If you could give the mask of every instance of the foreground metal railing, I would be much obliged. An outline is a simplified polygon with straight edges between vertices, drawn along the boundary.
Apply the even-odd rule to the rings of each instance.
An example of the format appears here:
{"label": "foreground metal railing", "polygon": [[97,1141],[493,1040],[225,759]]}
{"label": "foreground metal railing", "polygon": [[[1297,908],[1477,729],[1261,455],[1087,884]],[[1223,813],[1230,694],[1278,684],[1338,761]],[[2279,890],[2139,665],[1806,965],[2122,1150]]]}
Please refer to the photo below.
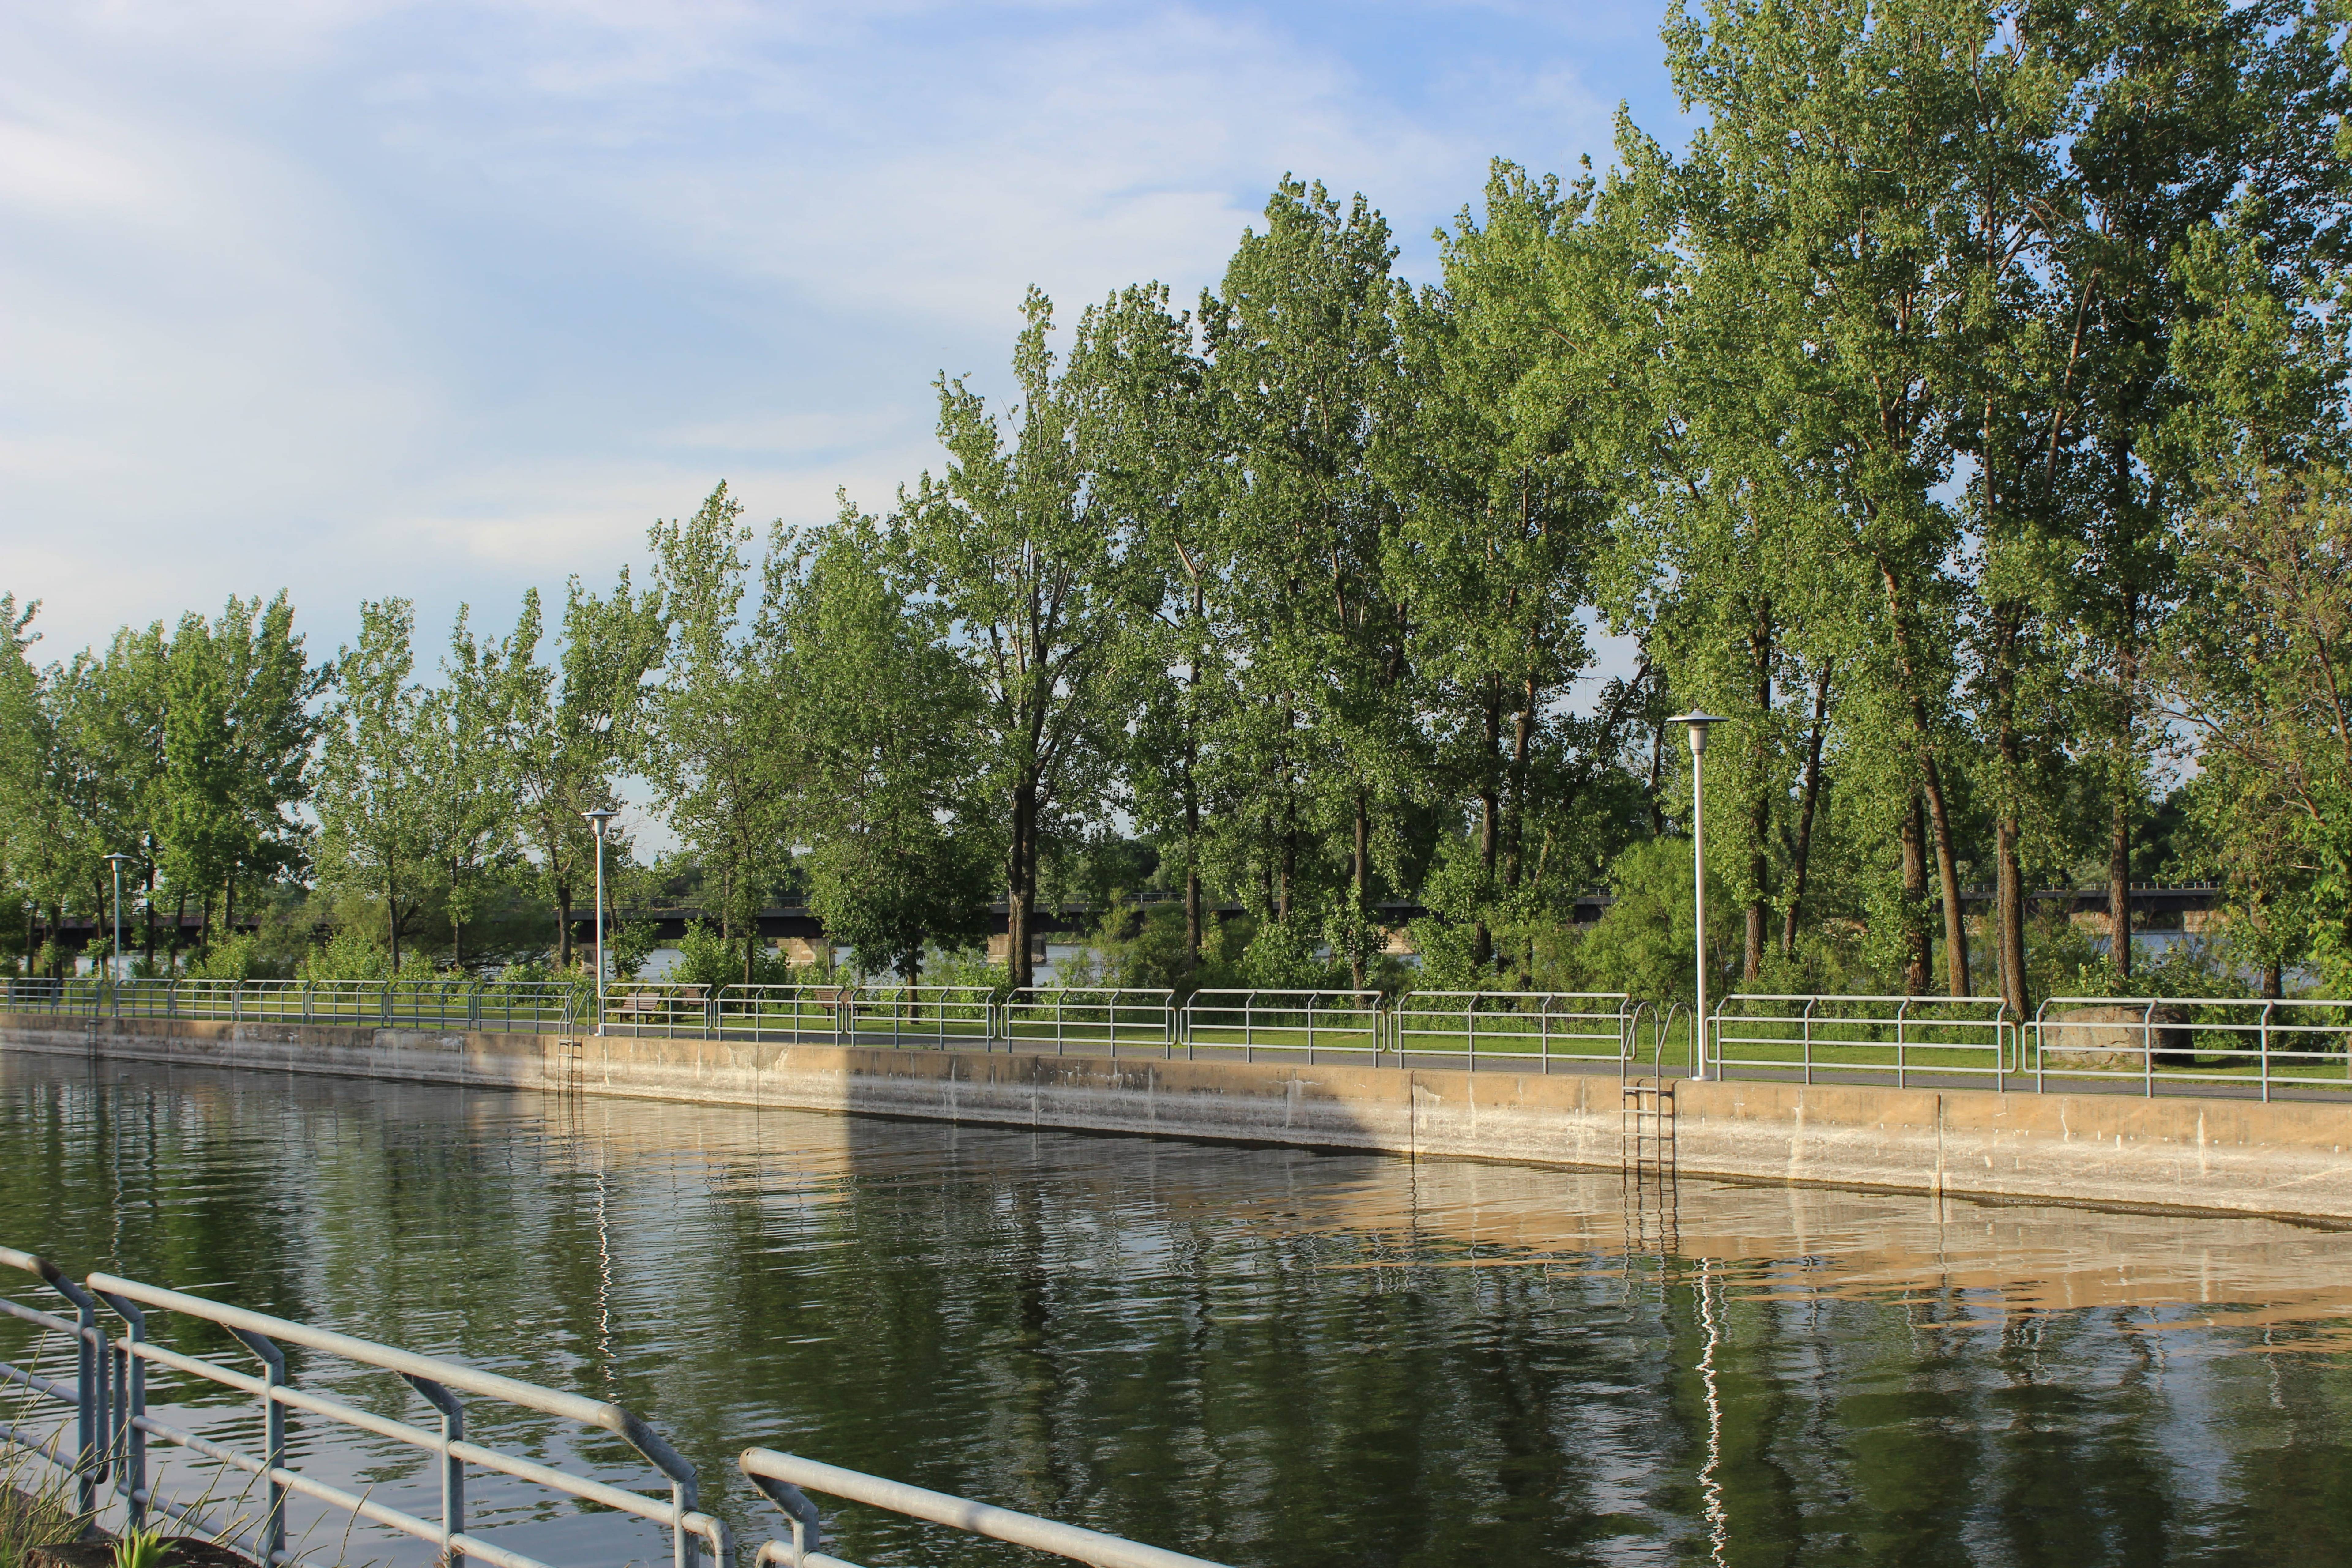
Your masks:
{"label": "foreground metal railing", "polygon": [[789,1519],[790,1537],[764,1543],[754,1559],[754,1568],[857,1568],[855,1564],[820,1552],[819,1519],[803,1489],[1105,1568],[1222,1568],[1208,1560],[837,1467],[763,1447],[753,1447],[741,1454],[738,1466],[753,1485]]}
{"label": "foreground metal railing", "polygon": [[[673,1568],[688,1568],[705,1554],[712,1564],[732,1564],[731,1542],[725,1522],[699,1510],[695,1468],[645,1423],[624,1407],[108,1274],[95,1273],[79,1286],[38,1256],[0,1248],[0,1262],[37,1274],[78,1310],[75,1321],[2,1300],[0,1312],[73,1339],[79,1350],[74,1384],[0,1363],[0,1378],[75,1411],[76,1445],[70,1465],[87,1514],[110,1495],[133,1530],[163,1519],[216,1541],[238,1543],[261,1563],[291,1563],[301,1552],[289,1550],[289,1504],[297,1498],[436,1546],[447,1565],[471,1559],[499,1568],[548,1568],[539,1560],[467,1531],[467,1471],[488,1471],[574,1500],[648,1521],[670,1534]],[[616,1436],[661,1475],[670,1496],[654,1499],[466,1438],[466,1394]],[[439,1516],[431,1519],[383,1500],[380,1485],[357,1493],[305,1469],[287,1444],[289,1411],[407,1447],[428,1457]],[[289,1378],[288,1346],[395,1373],[433,1409],[429,1427],[296,1386]],[[168,1417],[147,1399],[150,1366],[236,1391],[256,1402],[259,1442],[242,1445],[184,1425],[178,1396]],[[251,1372],[158,1344],[148,1336],[151,1310],[216,1324],[256,1360]],[[195,1499],[164,1489],[151,1471],[150,1448],[158,1441],[209,1462],[216,1479]],[[0,1441],[61,1463],[56,1433],[16,1422],[0,1428]],[[122,1331],[110,1341],[98,1327],[100,1306],[121,1320]],[[243,1481],[238,1498],[223,1501],[220,1481]]]}
{"label": "foreground metal railing", "polygon": [[1792,1081],[1868,1081],[1889,1078],[1900,1088],[1923,1075],[1932,1079],[1985,1079],[2000,1089],[2016,1070],[2014,1050],[2017,1023],[2001,999],[1926,996],[1737,994],[1724,998],[1710,1018],[1702,1045],[1700,1077],[1784,1078]]}
{"label": "foreground metal railing", "polygon": [[2055,997],[2042,1002],[2027,1031],[2033,1088],[2138,1088],[2143,1096],[2207,1085],[2252,1089],[2266,1102],[2281,1089],[2346,1092],[2352,1085],[2352,1001],[2250,998],[2130,998]]}
{"label": "foreground metal railing", "polygon": [[1475,1070],[1483,1053],[1490,1063],[1507,1061],[1549,1072],[1553,1059],[1616,1062],[1622,1073],[1636,1054],[1637,1020],[1642,1007],[1625,993],[1411,992],[1399,998],[1391,1013],[1390,1047],[1402,1061],[1414,1056],[1456,1058]]}
{"label": "foreground metal railing", "polygon": [[[496,1568],[550,1568],[545,1563],[488,1538],[468,1523],[468,1472],[484,1472],[659,1527],[670,1539],[672,1568],[735,1568],[729,1526],[699,1505],[698,1473],[661,1436],[625,1407],[102,1272],[78,1282],[39,1255],[0,1247],[0,1265],[35,1276],[73,1312],[72,1317],[0,1297],[0,1314],[44,1331],[25,1367],[0,1362],[0,1384],[20,1389],[55,1421],[0,1419],[0,1447],[12,1447],[69,1472],[86,1518],[116,1504],[130,1529],[165,1520],[273,1565],[300,1562],[306,1552],[290,1544],[289,1508],[299,1500],[320,1508],[319,1522],[339,1518],[433,1544],[445,1568],[474,1561]],[[741,1456],[742,1473],[791,1519],[791,1540],[764,1543],[754,1562],[814,1568],[856,1568],[821,1551],[821,1519],[803,1488],[1109,1568],[1220,1568],[1197,1558],[761,1447]],[[660,1476],[667,1500],[570,1472],[468,1436],[465,1395],[617,1437]],[[289,1348],[395,1375],[431,1410],[422,1424],[297,1385],[289,1374]],[[149,1370],[226,1388],[254,1402],[257,1439],[229,1440],[216,1422],[196,1431],[187,1412],[221,1409],[188,1402],[178,1388],[165,1404],[150,1402]],[[313,1441],[289,1444],[289,1412],[314,1423],[305,1438],[339,1427],[363,1444],[370,1485],[363,1494],[323,1479],[309,1456],[334,1451]],[[151,1313],[214,1324],[254,1360],[253,1371],[159,1343],[149,1335]],[[393,1502],[411,1482],[384,1478],[383,1439],[424,1457],[423,1489],[437,1500],[436,1517]],[[196,1497],[164,1486],[149,1450],[160,1442],[209,1464],[212,1479]],[[38,1352],[59,1340],[74,1349],[72,1381],[41,1372]],[[110,1338],[100,1314],[118,1319],[122,1331]],[[534,1512],[499,1506],[502,1519]]]}

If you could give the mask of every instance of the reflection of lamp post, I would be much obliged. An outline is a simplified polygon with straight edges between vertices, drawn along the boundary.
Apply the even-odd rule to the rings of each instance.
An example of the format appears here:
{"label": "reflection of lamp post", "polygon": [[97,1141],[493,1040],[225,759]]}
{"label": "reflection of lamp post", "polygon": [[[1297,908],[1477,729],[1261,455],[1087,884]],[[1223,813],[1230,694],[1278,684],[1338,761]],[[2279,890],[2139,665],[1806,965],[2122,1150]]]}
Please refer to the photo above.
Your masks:
{"label": "reflection of lamp post", "polygon": [[605,988],[606,981],[604,930],[604,854],[608,823],[619,813],[610,808],[600,807],[582,813],[591,825],[596,838],[596,914],[595,935],[598,1036],[605,1034]]}
{"label": "reflection of lamp post", "polygon": [[112,865],[113,876],[113,956],[112,979],[120,983],[122,957],[121,935],[121,875],[123,863],[135,858],[118,851],[102,858]]}
{"label": "reflection of lamp post", "polygon": [[1667,721],[1685,724],[1694,763],[1693,835],[1695,879],[1696,1005],[1695,1014],[1694,1070],[1700,1079],[1709,1077],[1705,1051],[1707,1014],[1707,962],[1706,951],[1706,917],[1703,795],[1703,761],[1707,730],[1724,719],[1695,710]]}

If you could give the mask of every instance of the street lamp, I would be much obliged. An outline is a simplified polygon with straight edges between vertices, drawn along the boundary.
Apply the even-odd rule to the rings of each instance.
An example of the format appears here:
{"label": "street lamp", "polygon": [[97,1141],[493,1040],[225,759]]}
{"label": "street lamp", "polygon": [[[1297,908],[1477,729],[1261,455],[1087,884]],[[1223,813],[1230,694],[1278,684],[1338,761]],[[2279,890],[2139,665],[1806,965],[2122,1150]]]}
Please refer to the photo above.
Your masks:
{"label": "street lamp", "polygon": [[121,979],[121,879],[122,864],[136,858],[124,853],[117,852],[102,857],[112,866],[113,880],[113,966],[112,978],[118,984]]}
{"label": "street lamp", "polygon": [[1705,1051],[1707,998],[1707,957],[1706,948],[1706,917],[1703,795],[1703,761],[1708,728],[1725,720],[1695,709],[1667,721],[1685,724],[1694,762],[1693,840],[1694,848],[1696,930],[1696,1001],[1694,1024],[1694,1068],[1702,1079],[1710,1076]]}
{"label": "street lamp", "polygon": [[591,825],[596,838],[596,919],[595,931],[597,1012],[598,1017],[597,1035],[605,1034],[605,986],[606,983],[604,930],[604,854],[608,823],[619,814],[614,809],[600,807],[582,813]]}

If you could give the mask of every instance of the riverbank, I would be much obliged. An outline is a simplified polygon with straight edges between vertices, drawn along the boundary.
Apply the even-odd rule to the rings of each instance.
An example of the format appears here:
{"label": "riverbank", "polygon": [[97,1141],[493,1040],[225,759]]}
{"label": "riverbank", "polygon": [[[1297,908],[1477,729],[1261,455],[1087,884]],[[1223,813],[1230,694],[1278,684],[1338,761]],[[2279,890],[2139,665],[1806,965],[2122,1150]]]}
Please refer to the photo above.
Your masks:
{"label": "riverbank", "polygon": [[[0,1048],[89,1058],[839,1112],[1520,1163],[1616,1169],[1623,1154],[1622,1100],[1614,1075],[1511,1072],[851,1047],[748,1041],[429,1031],[334,1026],[0,1014]],[[2284,1217],[2352,1226],[2352,1107],[2318,1102],[2020,1093],[1735,1080],[1678,1083],[1675,1096],[1676,1166],[1683,1176]]]}

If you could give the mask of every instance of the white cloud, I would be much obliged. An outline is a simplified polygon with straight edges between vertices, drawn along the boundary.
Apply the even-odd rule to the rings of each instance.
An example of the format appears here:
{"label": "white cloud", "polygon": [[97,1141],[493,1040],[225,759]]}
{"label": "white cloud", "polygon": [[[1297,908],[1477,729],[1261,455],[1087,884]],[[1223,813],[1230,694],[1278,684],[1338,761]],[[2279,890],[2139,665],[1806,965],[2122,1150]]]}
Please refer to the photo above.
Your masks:
{"label": "white cloud", "polygon": [[1476,194],[1488,155],[1603,145],[1609,113],[1559,48],[1456,49],[1453,16],[1428,21],[1422,55],[1369,64],[1274,15],[1190,5],[637,4],[635,0],[521,0],[467,6],[386,0],[197,0],[12,9],[0,25],[0,588],[46,599],[52,650],[102,637],[114,626],[289,584],[323,645],[347,636],[361,595],[411,594],[427,618],[464,596],[488,605],[577,570],[594,579],[639,554],[647,521],[689,510],[722,474],[759,518],[829,519],[837,485],[874,508],[936,457],[927,383],[939,370],[999,377],[1026,285],[1054,292],[1066,318],[1118,284],[1156,276],[1190,300],[1286,170],[1366,191],[1391,212],[1410,262],[1428,228]]}

